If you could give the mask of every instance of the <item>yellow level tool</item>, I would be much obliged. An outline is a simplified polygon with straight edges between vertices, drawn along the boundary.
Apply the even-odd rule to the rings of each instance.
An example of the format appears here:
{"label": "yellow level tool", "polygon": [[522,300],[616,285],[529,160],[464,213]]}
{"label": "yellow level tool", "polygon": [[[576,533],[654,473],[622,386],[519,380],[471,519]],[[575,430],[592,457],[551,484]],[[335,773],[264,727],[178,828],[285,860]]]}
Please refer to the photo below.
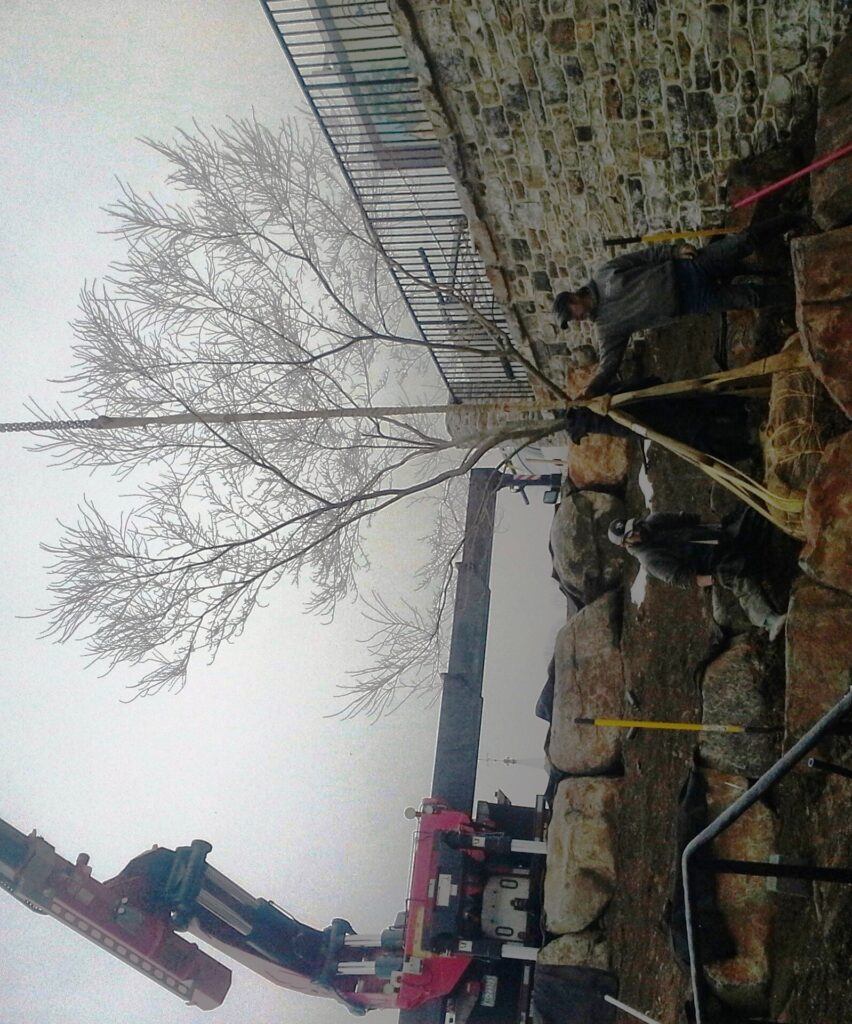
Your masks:
{"label": "yellow level tool", "polygon": [[742,229],[730,226],[725,227],[703,228],[676,230],[667,230],[641,235],[612,237],[603,239],[603,244],[610,247],[638,243],[658,243],[693,238],[703,238],[736,233]]}
{"label": "yellow level tool", "polygon": [[624,728],[634,728],[660,730],[699,732],[726,733],[730,734],[745,733],[764,733],[778,731],[773,727],[677,722],[637,720],[606,718],[586,718],[581,717],[573,719],[577,725],[591,725],[599,727]]}
{"label": "yellow level tool", "polygon": [[681,231],[665,231],[648,234],[641,237],[641,241],[651,243],[670,241],[691,238],[701,238],[736,233],[742,229],[734,227],[717,227],[717,228],[685,230]]}

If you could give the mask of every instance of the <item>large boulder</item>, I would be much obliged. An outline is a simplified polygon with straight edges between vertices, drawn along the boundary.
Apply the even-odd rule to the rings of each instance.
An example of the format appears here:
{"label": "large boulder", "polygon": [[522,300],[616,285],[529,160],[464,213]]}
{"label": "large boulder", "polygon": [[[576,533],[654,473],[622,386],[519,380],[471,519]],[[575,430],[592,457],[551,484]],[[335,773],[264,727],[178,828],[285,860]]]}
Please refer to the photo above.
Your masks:
{"label": "large boulder", "polygon": [[849,668],[852,663],[852,597],[803,577],[796,582],[790,604],[786,632],[787,681],[785,718],[787,747],[799,738],[849,690]]}
{"label": "large boulder", "polygon": [[623,561],[620,550],[607,539],[607,527],[612,519],[625,516],[622,500],[612,494],[588,490],[565,494],[552,523],[550,541],[554,572],[564,592],[583,604],[588,604],[603,593],[617,585],[622,575]]}
{"label": "large boulder", "polygon": [[[705,670],[702,682],[703,722],[713,724],[738,724],[770,728],[778,725],[781,711],[774,681],[779,667],[773,647],[752,632],[735,638],[729,648],[712,661]],[[702,733],[699,746],[702,762],[722,771],[733,771],[750,778],[757,778],[780,757],[780,733],[733,734]]]}
{"label": "large boulder", "polygon": [[574,774],[598,774],[612,770],[621,762],[621,740],[619,730],[576,724],[575,718],[618,717],[622,714],[625,685],[623,664],[620,648],[622,600],[620,590],[602,596],[569,620],[557,636],[555,655],[555,680],[549,751],[550,760],[557,769]]}
{"label": "large boulder", "polygon": [[[743,875],[719,874],[716,881],[717,901],[736,945],[737,952],[734,957],[704,966],[705,975],[713,990],[726,1004],[756,1013],[765,1012],[771,973],[770,955],[773,903],[764,878]],[[713,845],[713,855],[724,859],[766,861],[776,850],[777,822],[765,804],[759,802],[719,836]],[[740,776],[706,770],[708,812],[711,821],[720,815],[747,787],[747,781]]]}
{"label": "large boulder", "polygon": [[620,486],[626,478],[629,466],[628,453],[629,439],[599,434],[589,434],[578,443],[568,442],[566,459],[568,476],[574,485],[580,489],[596,487],[616,488]]}
{"label": "large boulder", "polygon": [[[582,358],[582,365],[573,365],[567,370],[564,383],[566,391],[570,397],[574,398],[585,390],[597,371],[598,367],[595,355],[592,362],[587,362],[586,358]],[[584,357],[586,352],[585,345],[582,350]]]}
{"label": "large boulder", "polygon": [[852,593],[852,430],[829,443],[806,494],[803,523],[807,543],[801,554],[801,566],[812,577],[825,585]]}
{"label": "large boulder", "polygon": [[791,248],[797,296],[796,315],[803,346],[810,359],[814,373],[846,415],[852,418],[852,286],[849,269],[852,264],[852,226],[827,233],[795,240]]}
{"label": "large boulder", "polygon": [[[818,91],[818,120],[816,136],[816,158],[831,152],[849,142],[849,126],[852,121],[852,33],[849,33],[834,49],[823,68]],[[852,171],[847,157],[814,174],[811,180],[811,196],[814,218],[823,229],[829,229],[849,222],[852,217]]]}
{"label": "large boulder", "polygon": [[541,949],[537,958],[537,964],[546,964],[588,967],[600,970],[608,970],[610,965],[610,955],[609,946],[606,936],[599,928],[592,927],[578,933],[561,935],[547,944]]}
{"label": "large boulder", "polygon": [[610,901],[616,886],[615,853],[616,809],[620,780],[605,778],[565,779],[557,789],[547,838],[547,869],[544,888],[544,911],[547,930],[558,935],[582,932],[595,922]]}

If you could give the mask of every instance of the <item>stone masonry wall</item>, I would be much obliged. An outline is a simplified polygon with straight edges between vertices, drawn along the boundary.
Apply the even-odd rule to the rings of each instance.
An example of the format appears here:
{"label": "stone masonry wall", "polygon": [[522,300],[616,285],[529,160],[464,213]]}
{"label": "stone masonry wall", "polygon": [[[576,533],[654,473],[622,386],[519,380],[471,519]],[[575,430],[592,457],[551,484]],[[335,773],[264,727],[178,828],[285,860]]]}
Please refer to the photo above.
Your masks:
{"label": "stone masonry wall", "polygon": [[591,268],[609,256],[603,237],[719,223],[725,204],[725,181],[731,160],[761,151],[788,137],[793,124],[811,110],[814,86],[827,52],[848,24],[849,0],[730,0],[726,3],[669,0],[389,0],[450,166],[460,186],[475,241],[485,261],[492,284],[542,364],[548,363],[548,343],[566,341],[574,349],[585,340],[579,330],[558,338],[548,312],[554,291],[582,284]]}

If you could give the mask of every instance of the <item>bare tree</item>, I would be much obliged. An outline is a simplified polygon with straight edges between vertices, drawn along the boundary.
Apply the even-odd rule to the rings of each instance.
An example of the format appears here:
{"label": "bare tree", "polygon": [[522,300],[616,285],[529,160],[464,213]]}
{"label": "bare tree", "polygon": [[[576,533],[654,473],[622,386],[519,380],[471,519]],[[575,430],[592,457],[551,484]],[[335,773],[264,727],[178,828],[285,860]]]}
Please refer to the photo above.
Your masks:
{"label": "bare tree", "polygon": [[[222,643],[236,639],[267,590],[285,578],[304,585],[309,610],[331,617],[341,599],[358,594],[368,559],[361,530],[372,515],[433,491],[439,511],[426,570],[413,583],[422,590],[396,607],[382,593],[362,595],[375,632],[367,643],[372,659],[344,689],[343,714],[380,714],[435,683],[462,524],[453,514],[453,485],[495,450],[510,453],[559,429],[561,421],[545,411],[568,405],[567,395],[539,372],[464,291],[445,288],[430,277],[415,280],[382,249],[317,131],[290,120],[274,133],[247,119],[218,131],[181,134],[171,143],[148,142],[170,165],[167,198],[144,197],[127,185],[109,212],[125,253],[102,284],[85,285],[75,329],[74,368],[63,383],[75,402],[72,412],[34,410],[39,421],[0,428],[35,430],[44,448],[64,464],[106,470],[137,484],[134,507],[114,523],[87,501],[56,543],[44,545],[51,557],[47,635],[80,639],[95,663],[137,666],[139,696],[182,687],[194,656],[215,657]],[[409,322],[391,271],[414,287],[441,291],[469,320],[438,346],[513,362],[540,381],[554,397],[521,410],[468,408],[450,435],[428,373],[430,348]],[[624,407],[638,397],[741,387],[794,357],[783,354],[739,370],[589,401],[588,406],[666,447],[709,474],[790,532],[796,532],[801,500],[776,496],[741,472],[640,425]]]}
{"label": "bare tree", "polygon": [[[171,143],[148,142],[170,165],[167,199],[141,195],[126,184],[109,213],[126,252],[102,284],[85,285],[75,329],[74,368],[64,382],[78,417],[92,416],[113,429],[76,431],[71,423],[42,430],[39,445],[65,464],[108,470],[137,484],[134,507],[115,523],[87,501],[56,543],[44,545],[51,558],[47,635],[81,639],[92,659],[110,668],[122,663],[140,668],[138,695],[184,686],[193,656],[215,656],[221,644],[237,638],[266,591],[285,577],[306,587],[308,609],[330,617],[341,599],[359,592],[359,575],[367,563],[361,529],[369,516],[440,487],[436,548],[420,583],[424,592],[400,611],[379,594],[364,595],[376,630],[369,644],[373,659],[346,690],[346,712],[381,713],[436,680],[442,621],[452,590],[452,552],[459,543],[460,522],[452,522],[452,486],[478,462],[505,442],[517,445],[553,432],[557,424],[538,415],[520,423],[487,425],[461,440],[448,437],[442,418],[433,413],[399,416],[384,407],[436,397],[438,384],[428,382],[428,347],[408,320],[384,251],[346,188],[320,133],[290,120],[274,133],[247,119],[222,130],[181,134]],[[462,294],[454,295],[490,342],[471,344],[463,333],[448,345],[525,362],[506,336]],[[329,414],[307,419],[300,412],[319,409]],[[248,413],[275,416],[274,421],[239,417]]]}

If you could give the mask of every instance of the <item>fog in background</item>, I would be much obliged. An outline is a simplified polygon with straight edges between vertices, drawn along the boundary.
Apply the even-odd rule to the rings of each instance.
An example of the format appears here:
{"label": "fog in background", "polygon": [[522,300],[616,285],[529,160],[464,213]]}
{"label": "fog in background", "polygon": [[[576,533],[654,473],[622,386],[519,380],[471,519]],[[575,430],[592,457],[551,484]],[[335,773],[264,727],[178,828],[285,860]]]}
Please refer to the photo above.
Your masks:
{"label": "fog in background", "polygon": [[[301,595],[280,585],[237,644],[223,650],[214,667],[197,666],[185,691],[128,704],[124,672],[103,678],[84,664],[74,644],[60,647],[37,638],[42,624],[26,616],[45,603],[44,557],[37,544],[55,539],[84,493],[106,508],[119,507],[123,484],[103,475],[63,472],[12,435],[0,437],[5,583],[0,619],[4,658],[0,751],[0,815],[25,832],[35,828],[68,859],[88,851],[96,878],[108,878],[153,842],[173,847],[203,837],[214,845],[209,861],[256,895],[267,897],[318,928],[343,915],[362,931],[378,931],[403,907],[412,828],[401,812],[429,792],[438,707],[414,703],[377,725],[329,718],[364,624],[345,606],[332,627],[301,615]],[[144,5],[78,0],[42,5],[6,0],[0,7],[0,126],[3,138],[0,335],[4,373],[0,420],[25,420],[24,402],[30,395],[49,406],[60,396],[49,382],[69,370],[70,328],[81,283],[101,275],[119,252],[103,232],[108,219],[98,210],[117,196],[116,176],[143,190],[157,188],[162,166],[135,138],[169,136],[173,129],[254,113],[270,125],[303,102],[261,8],[252,0],[148,0]],[[203,1015],[53,921],[39,917],[0,893],[0,942],[3,952],[1,1024],[156,1024],[160,1022],[343,1021],[350,1017],[338,1004],[286,993],[235,964],[232,989],[222,1008]],[[529,509],[517,495],[502,493],[493,572],[482,757],[534,760],[540,756],[545,729],[531,714],[565,609],[551,578],[546,535],[551,513],[534,490]],[[373,531],[374,581],[379,588],[414,567],[410,538],[422,531],[410,512]],[[479,777],[481,797],[501,787],[518,803],[544,786],[543,770],[485,762]]]}

